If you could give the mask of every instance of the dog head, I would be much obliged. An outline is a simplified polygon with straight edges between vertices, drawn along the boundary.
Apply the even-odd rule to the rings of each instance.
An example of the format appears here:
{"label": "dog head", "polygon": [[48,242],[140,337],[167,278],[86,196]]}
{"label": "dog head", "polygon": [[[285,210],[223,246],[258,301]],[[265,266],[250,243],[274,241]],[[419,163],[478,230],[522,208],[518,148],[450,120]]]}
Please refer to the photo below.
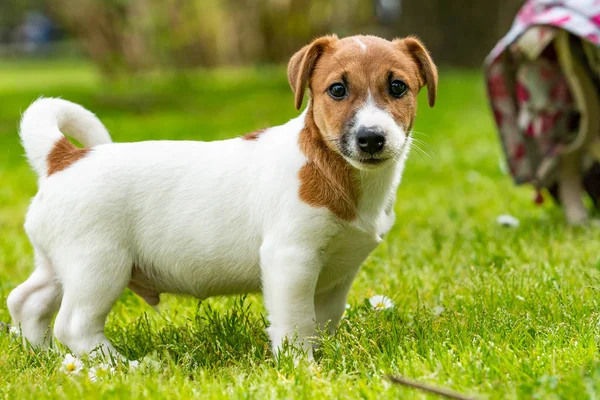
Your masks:
{"label": "dog head", "polygon": [[397,157],[405,149],[416,115],[418,93],[423,86],[427,85],[429,104],[432,108],[435,102],[438,76],[436,68],[426,49],[418,39],[411,37],[390,41],[372,36],[356,36],[340,39],[335,36],[325,36],[317,39],[297,52],[291,59],[288,66],[288,78],[295,95],[295,105],[298,110],[301,106],[306,87],[310,90],[312,117],[324,143],[331,149],[342,156],[355,167],[361,169],[373,169]]}

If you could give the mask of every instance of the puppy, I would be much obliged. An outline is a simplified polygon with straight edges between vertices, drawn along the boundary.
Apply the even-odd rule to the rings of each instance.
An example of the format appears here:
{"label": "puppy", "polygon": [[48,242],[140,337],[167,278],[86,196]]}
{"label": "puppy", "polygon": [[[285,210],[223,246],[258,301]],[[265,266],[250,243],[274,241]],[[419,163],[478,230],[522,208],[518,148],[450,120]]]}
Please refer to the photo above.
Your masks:
{"label": "puppy", "polygon": [[[436,68],[424,46],[413,37],[391,41],[371,36],[347,37],[322,36],[297,52],[288,63],[288,78],[299,110],[307,87],[312,98],[301,115],[285,124],[229,140],[212,142],[178,141],[151,141],[135,143],[113,143],[101,121],[83,107],[60,99],[39,99],[22,116],[20,134],[27,158],[39,176],[39,191],[31,202],[24,227],[35,251],[35,269],[30,278],[11,292],[7,303],[14,322],[31,345],[46,346],[52,341],[49,326],[55,313],[54,336],[78,356],[97,350],[117,354],[103,332],[106,316],[127,286],[153,306],[159,303],[159,293],[187,294],[200,298],[262,291],[270,323],[268,331],[275,355],[286,337],[311,354],[316,325],[333,333],[344,311],[348,292],[361,264],[394,223],[395,196],[411,144],[411,130],[416,116],[418,91],[427,84],[429,105],[434,106],[438,78]],[[74,147],[63,134],[76,138],[85,148]]]}

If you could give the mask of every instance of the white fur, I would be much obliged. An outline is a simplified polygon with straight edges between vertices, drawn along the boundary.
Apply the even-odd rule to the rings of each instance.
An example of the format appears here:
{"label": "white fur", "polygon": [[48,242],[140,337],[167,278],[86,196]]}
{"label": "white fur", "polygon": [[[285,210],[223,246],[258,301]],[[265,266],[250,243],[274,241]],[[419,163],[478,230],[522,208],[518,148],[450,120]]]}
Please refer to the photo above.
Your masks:
{"label": "white fur", "polygon": [[363,43],[360,39],[356,38],[355,39],[354,39],[359,46],[360,46],[363,52],[366,52],[367,48],[367,45]]}
{"label": "white fur", "polygon": [[[359,171],[363,194],[359,203],[358,216],[353,222],[342,222],[326,209],[313,207],[299,200],[299,170],[307,161],[298,147],[298,135],[304,124],[305,113],[283,125],[268,129],[255,142],[238,138],[210,143],[189,141],[153,141],[134,143],[112,143],[104,127],[93,115],[77,105],[62,100],[44,99],[34,103],[24,114],[21,131],[27,155],[40,177],[39,191],[32,201],[26,218],[25,229],[34,248],[36,269],[30,278],[9,295],[8,305],[15,324],[20,325],[25,338],[35,345],[47,345],[51,337],[47,331],[53,314],[58,310],[54,331],[56,337],[79,356],[101,346],[102,350],[115,351],[103,333],[106,316],[129,282],[134,264],[150,280],[155,291],[192,295],[202,299],[212,296],[262,291],[270,322],[269,333],[275,352],[285,338],[297,334],[300,343],[311,353],[310,339],[315,333],[315,323],[333,332],[343,314],[349,289],[361,264],[394,223],[393,205],[408,149],[407,140],[393,160],[377,170]],[[61,136],[60,129],[64,129],[86,145],[98,144],[87,155],[67,168],[50,176],[46,176],[45,156]],[[388,123],[387,115],[366,108],[359,117],[365,123]]]}
{"label": "white fur", "polygon": [[29,162],[41,178],[47,176],[46,157],[58,139],[63,138],[63,133],[74,138],[86,147],[90,147],[111,142],[110,135],[103,125],[94,114],[77,104],[60,99],[52,98],[41,98],[34,102],[25,112],[22,117],[20,127],[20,137]]}
{"label": "white fur", "polygon": [[[389,112],[378,107],[375,103],[369,90],[367,100],[361,108],[357,111],[353,130],[350,135],[354,138],[361,128],[376,128],[381,131],[384,135],[386,143],[382,151],[377,153],[377,157],[383,159],[390,159],[394,161],[394,164],[399,163],[403,165],[406,156],[405,152],[409,149],[411,142],[411,138],[406,133],[402,126],[398,125]],[[362,153],[355,140],[350,140],[351,157],[344,157],[348,162],[356,168],[365,171],[379,169],[379,166],[375,167],[356,161]]]}

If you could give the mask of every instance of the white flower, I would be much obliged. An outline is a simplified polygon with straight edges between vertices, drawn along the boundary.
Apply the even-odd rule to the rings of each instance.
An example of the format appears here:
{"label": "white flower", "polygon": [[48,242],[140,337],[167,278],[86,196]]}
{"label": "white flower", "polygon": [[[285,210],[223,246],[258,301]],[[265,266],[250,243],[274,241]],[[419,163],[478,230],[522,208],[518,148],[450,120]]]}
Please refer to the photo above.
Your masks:
{"label": "white flower", "polygon": [[525,298],[519,295],[517,295],[516,298],[521,301],[525,301]]}
{"label": "white flower", "polygon": [[369,299],[369,301],[372,307],[377,310],[383,310],[392,308],[395,306],[392,300],[389,298],[383,295],[375,295]]}
{"label": "white flower", "polygon": [[129,362],[128,360],[129,368],[132,370],[134,370],[138,368],[139,366],[139,361],[137,360],[130,360]]}
{"label": "white flower", "polygon": [[138,367],[133,368],[143,368],[152,371],[159,371],[163,369],[163,367],[161,363],[152,358],[148,356],[144,356],[141,361],[135,361],[138,363]]}
{"label": "white flower", "polygon": [[67,354],[62,362],[62,366],[61,369],[64,373],[69,374],[79,374],[84,366],[83,362],[77,358],[70,354]]}
{"label": "white flower", "polygon": [[108,365],[108,364],[104,363],[97,366],[98,367],[93,367],[89,370],[88,375],[90,381],[95,382],[106,377],[111,374],[115,372],[115,368]]}
{"label": "white flower", "polygon": [[15,338],[17,338],[21,336],[21,331],[18,327],[14,326],[10,326],[9,331],[11,335]]}
{"label": "white flower", "polygon": [[342,318],[346,318],[347,316],[348,311],[351,307],[351,305],[350,304],[346,304],[345,309],[343,313]]}
{"label": "white flower", "polygon": [[497,223],[503,226],[512,227],[518,227],[520,223],[518,219],[510,215],[506,214],[502,215],[497,216]]}
{"label": "white flower", "polygon": [[433,309],[433,313],[436,317],[442,314],[445,310],[446,309],[442,306],[437,306]]}

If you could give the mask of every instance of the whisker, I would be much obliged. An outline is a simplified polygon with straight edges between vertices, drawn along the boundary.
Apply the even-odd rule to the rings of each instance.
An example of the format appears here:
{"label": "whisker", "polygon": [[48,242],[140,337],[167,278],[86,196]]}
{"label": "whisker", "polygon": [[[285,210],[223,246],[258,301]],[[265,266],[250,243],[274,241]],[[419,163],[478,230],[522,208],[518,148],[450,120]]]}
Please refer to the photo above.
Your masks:
{"label": "whisker", "polygon": [[426,149],[424,149],[417,144],[414,144],[413,147],[415,149],[428,157],[428,158],[432,159],[433,157],[431,153]]}
{"label": "whisker", "polygon": [[413,136],[412,140],[423,144],[427,144],[428,143],[423,140],[418,138],[415,138]]}
{"label": "whisker", "polygon": [[415,149],[415,154],[417,154],[421,160],[427,163],[428,163],[432,162],[431,158],[423,155],[423,153],[417,149]]}
{"label": "whisker", "polygon": [[417,148],[418,148],[428,154],[433,153],[432,148],[427,144],[423,142],[417,141],[413,141],[412,144]]}
{"label": "whisker", "polygon": [[433,154],[435,153],[435,152],[430,145],[423,141],[415,138],[413,138],[413,143],[421,145],[429,152]]}
{"label": "whisker", "polygon": [[433,159],[433,158],[428,152],[423,149],[419,147],[418,143],[414,142],[413,142],[411,147],[415,149],[415,150],[419,155],[423,161],[431,162]]}
{"label": "whisker", "polygon": [[428,157],[423,155],[423,153],[417,149],[415,149],[415,153],[420,157],[422,161],[424,161],[428,163],[432,161],[431,158]]}

